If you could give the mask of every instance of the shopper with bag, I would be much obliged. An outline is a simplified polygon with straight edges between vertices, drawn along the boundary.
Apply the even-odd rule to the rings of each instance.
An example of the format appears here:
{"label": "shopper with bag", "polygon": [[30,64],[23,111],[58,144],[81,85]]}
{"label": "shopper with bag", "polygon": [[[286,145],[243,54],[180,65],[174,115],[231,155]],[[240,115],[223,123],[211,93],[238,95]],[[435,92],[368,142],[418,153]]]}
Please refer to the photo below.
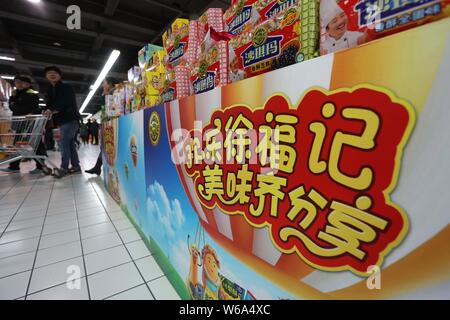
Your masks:
{"label": "shopper with bag", "polygon": [[[13,116],[23,116],[43,113],[39,106],[39,100],[38,93],[32,89],[32,82],[30,77],[26,75],[19,75],[14,78],[14,84],[16,88],[11,95],[9,102],[9,106]],[[1,169],[2,172],[16,173],[20,172],[20,160],[9,163],[9,168]],[[29,173],[34,174],[38,174],[43,172],[45,165],[41,159],[41,161],[35,160],[36,164],[36,168]],[[36,155],[43,156],[47,156],[45,146],[42,140],[41,140],[36,151]]]}
{"label": "shopper with bag", "polygon": [[[75,94],[71,86],[61,81],[61,72],[59,68],[55,66],[50,66],[45,68],[45,75],[50,84],[48,95],[47,109],[44,114],[50,115],[53,114],[54,123],[60,130],[61,138],[60,142],[61,160],[61,165],[60,169],[55,170],[55,178],[61,178],[69,174],[81,173],[79,158],[75,144],[75,140],[81,117],[77,106]],[[71,168],[68,167],[70,162]]]}

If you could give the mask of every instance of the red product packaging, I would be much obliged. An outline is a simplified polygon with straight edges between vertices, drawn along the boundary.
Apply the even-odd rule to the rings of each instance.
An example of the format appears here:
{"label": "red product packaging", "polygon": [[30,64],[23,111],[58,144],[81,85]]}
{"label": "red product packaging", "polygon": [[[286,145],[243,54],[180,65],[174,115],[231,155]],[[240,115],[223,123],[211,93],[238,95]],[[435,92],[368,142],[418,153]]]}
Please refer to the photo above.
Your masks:
{"label": "red product packaging", "polygon": [[320,9],[321,39],[320,44],[321,54],[325,54],[348,48],[354,47],[360,44],[391,34],[395,33],[427,23],[450,15],[450,0],[393,0],[389,1],[377,0],[320,0]]}
{"label": "red product packaging", "polygon": [[199,35],[199,27],[197,21],[190,21],[186,29],[178,34],[181,34],[175,38],[173,45],[167,48],[166,64],[166,68],[170,70],[176,66],[180,64],[191,64],[195,62],[197,55],[198,48],[200,44]]}
{"label": "red product packaging", "polygon": [[299,1],[297,0],[237,0],[232,2],[231,6],[224,14],[224,18],[226,26],[226,30],[232,34],[237,35],[244,31],[249,27],[251,28],[254,24],[259,23],[272,18],[281,13],[285,12],[291,8],[297,6]]}
{"label": "red product packaging", "polygon": [[220,8],[211,8],[206,10],[204,14],[198,19],[200,31],[203,33],[200,33],[200,39],[203,39],[210,27],[217,31],[218,32],[222,32],[225,30],[225,26],[223,18],[223,10]]}
{"label": "red product packaging", "polygon": [[233,82],[260,74],[312,58],[318,56],[319,36],[318,2],[314,1],[302,0],[302,4],[283,12],[272,18],[256,25],[251,29],[244,31],[238,36],[230,40],[230,66],[229,77],[231,82]]}
{"label": "red product packaging", "polygon": [[194,94],[202,93],[210,90],[218,86],[222,86],[229,83],[228,69],[229,59],[228,39],[224,38],[218,33],[214,29],[210,28],[201,46],[201,53],[200,58],[192,71],[191,81]]}
{"label": "red product packaging", "polygon": [[162,102],[169,102],[173,100],[182,98],[190,95],[192,90],[191,91],[190,74],[190,68],[184,65],[177,65],[173,70],[169,70],[166,72],[164,82],[160,94]]}

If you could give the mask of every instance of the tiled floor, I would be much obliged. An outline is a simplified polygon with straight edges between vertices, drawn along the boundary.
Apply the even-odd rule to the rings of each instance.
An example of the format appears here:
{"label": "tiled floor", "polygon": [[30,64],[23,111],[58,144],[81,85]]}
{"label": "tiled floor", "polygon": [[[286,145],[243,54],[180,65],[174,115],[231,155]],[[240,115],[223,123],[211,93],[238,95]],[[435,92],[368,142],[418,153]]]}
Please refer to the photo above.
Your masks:
{"label": "tiled floor", "polygon": [[[34,168],[34,162],[21,163],[21,174],[0,174],[0,299],[180,299],[130,222],[104,188],[100,178],[84,174],[66,177],[58,181],[52,177],[28,175],[28,171]],[[95,163],[99,148],[88,146],[80,149],[80,157],[83,167],[87,168]],[[59,154],[54,152],[50,157],[58,164]]]}

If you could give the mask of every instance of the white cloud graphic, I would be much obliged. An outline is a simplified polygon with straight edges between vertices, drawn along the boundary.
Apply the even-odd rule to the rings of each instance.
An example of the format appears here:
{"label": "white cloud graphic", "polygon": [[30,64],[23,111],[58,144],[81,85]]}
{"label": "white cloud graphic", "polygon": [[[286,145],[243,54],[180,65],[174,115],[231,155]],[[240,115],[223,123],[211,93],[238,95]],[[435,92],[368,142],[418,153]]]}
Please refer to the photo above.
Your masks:
{"label": "white cloud graphic", "polygon": [[190,266],[190,255],[187,244],[185,241],[180,240],[173,244],[170,249],[170,259],[176,269],[183,280],[187,279]]}
{"label": "white cloud graphic", "polygon": [[185,221],[185,218],[183,214],[179,200],[176,198],[170,200],[163,186],[159,182],[155,180],[155,182],[148,187],[147,202],[147,213],[153,216],[160,224],[168,238],[174,238],[176,233],[176,229],[181,228]]}

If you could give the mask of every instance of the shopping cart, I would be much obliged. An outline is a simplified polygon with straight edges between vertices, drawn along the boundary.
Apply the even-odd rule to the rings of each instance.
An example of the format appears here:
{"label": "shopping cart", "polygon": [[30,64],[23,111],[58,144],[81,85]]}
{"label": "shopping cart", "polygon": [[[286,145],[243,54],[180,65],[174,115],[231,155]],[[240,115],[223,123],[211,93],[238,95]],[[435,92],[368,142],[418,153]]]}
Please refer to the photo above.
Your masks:
{"label": "shopping cart", "polygon": [[26,116],[0,117],[0,165],[5,164],[24,159],[34,159],[43,165],[43,172],[48,175],[52,174],[52,169],[44,165],[44,158],[52,168],[55,168],[54,164],[44,156],[35,154],[42,140],[48,117],[41,115],[28,115]]}

